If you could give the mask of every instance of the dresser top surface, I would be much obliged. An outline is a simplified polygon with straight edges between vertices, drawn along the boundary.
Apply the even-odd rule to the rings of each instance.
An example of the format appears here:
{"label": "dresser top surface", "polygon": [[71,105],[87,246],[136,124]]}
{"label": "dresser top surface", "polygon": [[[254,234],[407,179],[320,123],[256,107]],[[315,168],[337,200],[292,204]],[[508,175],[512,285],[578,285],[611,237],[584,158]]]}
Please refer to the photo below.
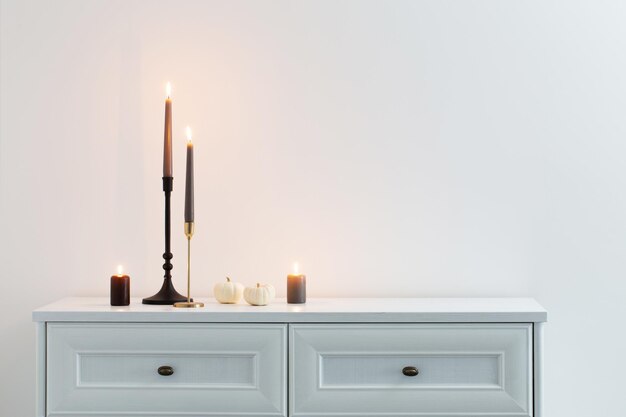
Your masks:
{"label": "dresser top surface", "polygon": [[285,299],[276,299],[268,306],[252,306],[242,303],[234,305],[230,304],[220,304],[212,299],[195,299],[205,303],[205,307],[196,309],[179,309],[166,305],[143,305],[140,298],[132,298],[130,306],[122,307],[110,306],[108,297],[74,297],[60,300],[37,309],[33,313],[33,321],[41,322],[56,321],[89,322],[252,322],[308,323],[357,322],[367,323],[414,322],[543,322],[547,320],[547,312],[538,302],[531,298],[314,298],[307,300],[306,304],[287,304]]}

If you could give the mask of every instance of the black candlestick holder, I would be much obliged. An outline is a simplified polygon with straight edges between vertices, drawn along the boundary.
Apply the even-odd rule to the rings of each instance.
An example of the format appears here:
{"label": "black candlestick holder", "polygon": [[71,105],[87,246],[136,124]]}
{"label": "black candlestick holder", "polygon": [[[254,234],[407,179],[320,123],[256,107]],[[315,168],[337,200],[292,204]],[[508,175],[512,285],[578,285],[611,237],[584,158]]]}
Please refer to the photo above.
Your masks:
{"label": "black candlestick holder", "polygon": [[142,304],[171,305],[177,302],[187,301],[188,298],[178,293],[174,287],[172,282],[171,271],[173,267],[171,260],[173,256],[171,252],[171,210],[170,201],[173,188],[173,177],[163,177],[163,190],[165,194],[165,252],[163,255],[165,262],[162,267],[165,270],[164,281],[162,286],[158,293],[150,297],[143,299]]}

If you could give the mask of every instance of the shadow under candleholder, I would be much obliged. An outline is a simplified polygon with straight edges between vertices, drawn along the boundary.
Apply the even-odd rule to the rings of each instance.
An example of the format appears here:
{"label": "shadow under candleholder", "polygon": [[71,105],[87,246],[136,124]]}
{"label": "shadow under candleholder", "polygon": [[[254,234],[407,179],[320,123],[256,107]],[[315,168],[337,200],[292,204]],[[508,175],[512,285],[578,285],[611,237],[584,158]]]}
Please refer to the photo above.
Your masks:
{"label": "shadow under candleholder", "polygon": [[163,284],[159,292],[152,296],[142,300],[142,304],[168,305],[172,305],[177,302],[187,301],[188,298],[178,293],[174,287],[172,281],[171,271],[173,267],[171,260],[173,256],[171,252],[171,193],[173,189],[173,177],[163,177],[163,189],[165,196],[165,252],[163,255],[165,262],[163,265],[165,272]]}

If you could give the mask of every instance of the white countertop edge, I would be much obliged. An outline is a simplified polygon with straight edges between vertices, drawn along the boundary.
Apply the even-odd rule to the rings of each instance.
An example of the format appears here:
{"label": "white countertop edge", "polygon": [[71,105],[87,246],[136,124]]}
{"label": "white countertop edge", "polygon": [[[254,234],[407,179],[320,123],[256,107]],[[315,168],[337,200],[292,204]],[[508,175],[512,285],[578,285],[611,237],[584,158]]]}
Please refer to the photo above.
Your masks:
{"label": "white countertop edge", "polygon": [[283,299],[277,299],[267,306],[250,306],[244,303],[233,305],[218,304],[214,299],[198,298],[205,303],[205,308],[193,309],[177,309],[171,306],[143,305],[140,298],[133,298],[129,307],[110,307],[108,297],[74,297],[60,300],[35,310],[31,318],[36,322],[136,322],[233,323],[238,322],[247,323],[395,323],[488,322],[547,322],[547,311],[532,298],[310,298],[306,304],[297,305],[289,304]]}

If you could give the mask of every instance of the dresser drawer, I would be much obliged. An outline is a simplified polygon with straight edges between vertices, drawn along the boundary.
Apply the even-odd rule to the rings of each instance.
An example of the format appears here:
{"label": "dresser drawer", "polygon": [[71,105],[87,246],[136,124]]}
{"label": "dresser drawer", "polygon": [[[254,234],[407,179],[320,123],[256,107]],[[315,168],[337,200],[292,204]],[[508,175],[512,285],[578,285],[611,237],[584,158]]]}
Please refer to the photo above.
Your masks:
{"label": "dresser drawer", "polygon": [[290,415],[295,417],[324,416],[408,416],[457,417],[469,416],[510,417],[532,417],[532,324],[423,324],[391,325],[379,324],[356,325],[348,324],[324,325],[290,325]]}
{"label": "dresser drawer", "polygon": [[50,323],[47,329],[47,416],[54,416],[158,416],[286,416],[286,326],[282,324],[165,324]]}

